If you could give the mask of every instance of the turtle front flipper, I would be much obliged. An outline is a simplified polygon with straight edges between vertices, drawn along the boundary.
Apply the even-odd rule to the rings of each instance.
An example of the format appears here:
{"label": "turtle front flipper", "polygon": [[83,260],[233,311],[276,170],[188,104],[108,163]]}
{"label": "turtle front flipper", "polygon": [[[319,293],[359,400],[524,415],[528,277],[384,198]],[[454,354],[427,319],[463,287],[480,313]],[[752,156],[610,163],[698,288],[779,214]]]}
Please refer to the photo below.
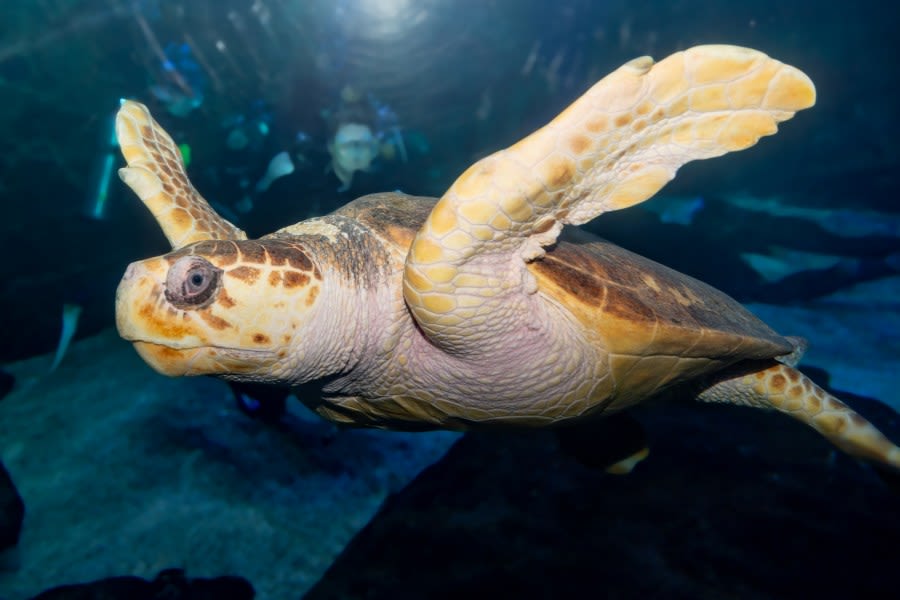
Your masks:
{"label": "turtle front flipper", "polygon": [[[802,72],[754,50],[730,46],[701,46],[674,54],[656,64],[648,56],[633,60],[603,79],[546,126],[512,146],[480,160],[460,176],[434,208],[412,244],[405,267],[404,296],[420,326],[436,344],[448,351],[466,352],[481,345],[459,327],[469,321],[504,318],[503,310],[518,310],[510,302],[510,292],[536,291],[525,264],[543,255],[543,247],[555,242],[564,224],[582,224],[604,212],[624,208],[648,199],[673,177],[679,167],[692,160],[710,158],[754,145],[760,137],[775,133],[778,124],[815,102],[814,84]],[[530,310],[522,304],[522,317],[527,319]]]}
{"label": "turtle front flipper", "polygon": [[871,423],[848,406],[818,386],[798,370],[784,364],[775,362],[751,362],[737,365],[714,375],[707,388],[697,395],[699,401],[742,405],[775,410],[786,414],[814,428],[837,447],[853,456],[889,466],[900,473],[900,448],[889,440]]}
{"label": "turtle front flipper", "polygon": [[119,176],[139,197],[150,210],[174,249],[180,248],[196,241],[218,239],[248,239],[244,232],[217,214],[207,202],[190,183],[180,151],[168,133],[154,120],[145,105],[125,99],[116,115],[116,134],[124,157],[128,166],[119,170]]}

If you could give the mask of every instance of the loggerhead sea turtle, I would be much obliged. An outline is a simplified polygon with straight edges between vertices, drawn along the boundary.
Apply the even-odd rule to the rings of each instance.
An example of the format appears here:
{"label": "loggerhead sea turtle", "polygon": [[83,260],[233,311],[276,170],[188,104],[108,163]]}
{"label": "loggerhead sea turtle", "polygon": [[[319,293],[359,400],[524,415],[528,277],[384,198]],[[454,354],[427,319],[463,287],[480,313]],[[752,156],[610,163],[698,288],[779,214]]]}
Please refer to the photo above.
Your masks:
{"label": "loggerhead sea turtle", "polygon": [[678,385],[694,392],[699,400],[775,409],[808,424],[849,454],[900,469],[900,450],[859,414],[817,386],[792,366],[802,349],[798,341],[780,336],[729,297],[703,283],[572,228],[604,212],[628,207],[652,197],[687,162],[746,148],[815,101],[814,85],[804,73],[752,49],[720,45],[694,47],[655,64],[649,56],[632,60],[599,82],[546,126],[508,148],[478,161],[460,176],[440,200],[388,193],[363,196],[327,216],[302,221],[255,241],[216,213],[190,184],[175,144],[142,104],[125,100],[117,116],[117,135],[128,166],[118,173],[153,213],[174,251],[129,265],[115,297],[118,331],[156,371],[172,376],[205,374],[292,386],[314,382],[320,394],[302,399],[321,415],[338,423],[397,429],[468,429],[484,426],[551,426],[594,415],[612,414]]}

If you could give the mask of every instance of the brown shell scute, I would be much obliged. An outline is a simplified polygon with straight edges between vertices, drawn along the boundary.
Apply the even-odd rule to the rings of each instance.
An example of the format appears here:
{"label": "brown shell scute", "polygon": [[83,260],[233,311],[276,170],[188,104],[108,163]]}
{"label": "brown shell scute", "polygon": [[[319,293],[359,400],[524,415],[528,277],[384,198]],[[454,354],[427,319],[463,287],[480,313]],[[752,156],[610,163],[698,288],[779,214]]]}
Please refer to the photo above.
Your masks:
{"label": "brown shell scute", "polygon": [[612,354],[647,357],[657,355],[687,358],[701,358],[729,362],[740,359],[776,357],[792,351],[792,345],[732,298],[704,283],[598,238],[586,242],[587,234],[579,234],[580,243],[560,242],[541,259],[529,266],[538,277],[540,289],[570,310],[587,329],[596,332]]}

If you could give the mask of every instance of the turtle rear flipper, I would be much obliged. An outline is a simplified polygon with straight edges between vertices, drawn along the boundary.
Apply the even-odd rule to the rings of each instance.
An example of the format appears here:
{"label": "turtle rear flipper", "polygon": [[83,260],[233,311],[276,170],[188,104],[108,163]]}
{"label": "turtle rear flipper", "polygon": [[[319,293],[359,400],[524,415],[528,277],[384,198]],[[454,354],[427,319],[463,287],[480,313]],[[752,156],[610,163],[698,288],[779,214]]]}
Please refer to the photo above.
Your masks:
{"label": "turtle rear flipper", "polygon": [[889,440],[871,423],[848,406],[827,392],[798,370],[781,363],[770,361],[754,361],[737,365],[715,375],[707,382],[711,384],[698,395],[699,401],[742,405],[775,410],[786,414],[812,427],[840,449],[852,456],[885,465],[900,473],[900,448]]}
{"label": "turtle rear flipper", "polygon": [[244,232],[220,216],[195,189],[189,181],[180,150],[169,135],[153,118],[145,105],[125,99],[116,116],[116,134],[123,155],[128,166],[119,170],[119,176],[139,197],[156,219],[173,248],[177,249],[197,241],[219,239],[248,239]]}

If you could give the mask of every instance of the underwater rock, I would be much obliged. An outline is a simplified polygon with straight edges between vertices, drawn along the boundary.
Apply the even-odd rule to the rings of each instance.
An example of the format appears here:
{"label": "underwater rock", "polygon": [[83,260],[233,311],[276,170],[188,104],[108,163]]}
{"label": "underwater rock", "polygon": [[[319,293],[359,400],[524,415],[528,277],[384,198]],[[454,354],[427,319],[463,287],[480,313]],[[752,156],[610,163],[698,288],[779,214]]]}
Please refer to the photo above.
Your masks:
{"label": "underwater rock", "polygon": [[251,599],[256,596],[251,584],[243,578],[235,576],[224,576],[213,578],[198,578],[188,579],[182,569],[168,569],[160,572],[152,582],[135,576],[112,577],[89,583],[58,586],[37,595],[31,600],[152,600],[164,598],[168,600],[241,600]]}
{"label": "underwater rock", "polygon": [[2,462],[0,462],[0,552],[14,546],[18,543],[25,511],[25,505],[14,484],[11,477]]}
{"label": "underwater rock", "polygon": [[[638,416],[648,433],[651,454],[627,476],[615,476],[585,467],[559,450],[551,433],[469,434],[404,490],[389,499],[376,517],[358,534],[305,600],[352,597],[389,598],[456,598],[469,597],[552,598],[604,596],[616,598],[675,597],[679,598],[880,597],[896,586],[896,549],[900,543],[900,515],[896,512],[897,498],[871,471],[832,449],[825,440],[792,421],[738,407],[675,402],[641,410]],[[857,398],[853,405],[892,437],[900,430],[897,414],[878,402]]]}

